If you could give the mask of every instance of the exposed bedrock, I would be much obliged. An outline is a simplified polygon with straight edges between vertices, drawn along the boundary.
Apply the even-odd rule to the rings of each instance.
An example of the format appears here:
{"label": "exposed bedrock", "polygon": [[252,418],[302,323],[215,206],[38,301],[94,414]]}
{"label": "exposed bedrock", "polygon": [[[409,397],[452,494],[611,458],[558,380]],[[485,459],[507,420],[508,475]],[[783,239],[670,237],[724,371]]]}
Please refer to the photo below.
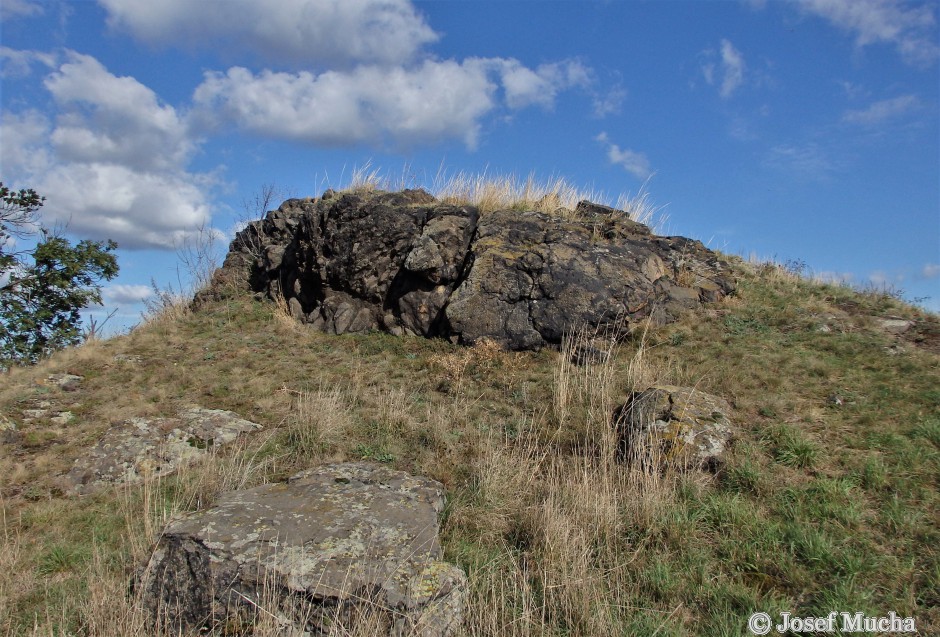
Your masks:
{"label": "exposed bedrock", "polygon": [[718,255],[693,239],[655,236],[648,227],[630,219],[628,213],[588,202],[581,202],[575,211],[559,209],[557,215],[511,209],[492,212],[483,217],[475,206],[443,203],[421,189],[398,192],[326,193],[321,199],[287,201],[260,221],[251,223],[237,235],[211,289],[196,300],[222,293],[226,286],[248,287],[275,300],[282,296],[293,316],[317,329],[336,334],[381,330],[397,334],[440,336],[468,344],[487,337],[512,350],[533,349],[560,342],[567,331],[584,328],[613,329],[621,334],[649,316],[658,324],[675,320],[682,312],[719,299],[734,290],[734,279]]}

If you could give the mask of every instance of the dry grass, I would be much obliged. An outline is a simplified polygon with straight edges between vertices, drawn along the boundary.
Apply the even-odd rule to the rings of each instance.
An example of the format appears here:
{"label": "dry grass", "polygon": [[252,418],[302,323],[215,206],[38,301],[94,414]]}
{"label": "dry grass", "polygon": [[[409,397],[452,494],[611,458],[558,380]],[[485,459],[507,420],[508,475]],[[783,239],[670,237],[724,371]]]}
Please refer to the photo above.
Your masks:
{"label": "dry grass", "polygon": [[535,211],[570,219],[577,219],[576,209],[578,202],[585,200],[613,207],[626,212],[632,220],[660,229],[667,220],[662,207],[653,204],[645,184],[636,195],[622,194],[613,200],[603,192],[578,187],[561,177],[551,177],[541,181],[533,173],[524,178],[514,175],[490,175],[485,171],[478,174],[463,172],[449,174],[443,168],[427,183],[423,183],[403,170],[399,177],[388,176],[367,162],[364,166],[354,169],[346,190],[369,192],[377,190],[392,191],[422,187],[442,201],[457,205],[471,204],[478,207],[483,216],[498,210]]}
{"label": "dry grass", "polygon": [[[554,635],[558,626],[566,626],[573,635],[621,635],[623,606],[638,595],[637,584],[627,576],[639,558],[639,548],[623,541],[632,528],[649,528],[674,501],[678,474],[648,463],[627,467],[615,463],[617,440],[610,420],[622,380],[616,358],[585,368],[570,363],[576,349],[599,342],[598,335],[581,330],[567,338],[555,361],[552,415],[525,421],[511,436],[492,434],[483,439],[477,465],[474,504],[464,507],[458,502],[448,520],[448,537],[474,534],[492,548],[484,562],[472,563],[471,616],[467,628],[468,635]],[[581,431],[575,453],[563,453],[562,430]],[[629,368],[636,377],[647,377],[642,346],[634,354]]]}

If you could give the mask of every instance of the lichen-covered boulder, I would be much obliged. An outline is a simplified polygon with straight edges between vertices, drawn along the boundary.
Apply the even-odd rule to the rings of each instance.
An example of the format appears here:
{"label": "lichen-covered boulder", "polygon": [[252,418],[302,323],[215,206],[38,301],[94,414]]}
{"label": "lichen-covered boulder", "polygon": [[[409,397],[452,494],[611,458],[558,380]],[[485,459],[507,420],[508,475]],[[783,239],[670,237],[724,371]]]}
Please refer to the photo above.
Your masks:
{"label": "lichen-covered boulder", "polygon": [[666,385],[657,385],[641,392],[634,392],[628,402],[616,410],[614,419],[618,435],[618,459],[623,462],[648,466],[653,463],[663,466],[690,468],[717,468],[733,437],[733,427],[730,419],[731,407],[724,399],[692,388]]}
{"label": "lichen-covered boulder", "polygon": [[174,473],[179,467],[202,457],[207,453],[230,443],[240,436],[261,429],[261,425],[243,419],[233,412],[199,408],[184,409],[176,418],[134,418],[111,427],[92,449],[78,458],[73,467],[59,482],[66,493],[83,494],[108,484],[120,484],[137,481],[144,477],[156,478]]}
{"label": "lichen-covered boulder", "polygon": [[278,617],[294,630],[320,634],[338,626],[350,627],[367,617],[377,635],[446,637],[461,623],[466,594],[466,578],[460,569],[444,562],[438,536],[438,518],[444,504],[442,484],[370,463],[329,464],[294,476],[289,481],[226,494],[210,509],[190,514],[168,525],[137,582],[145,607],[172,625],[191,629],[252,622],[260,611]]}

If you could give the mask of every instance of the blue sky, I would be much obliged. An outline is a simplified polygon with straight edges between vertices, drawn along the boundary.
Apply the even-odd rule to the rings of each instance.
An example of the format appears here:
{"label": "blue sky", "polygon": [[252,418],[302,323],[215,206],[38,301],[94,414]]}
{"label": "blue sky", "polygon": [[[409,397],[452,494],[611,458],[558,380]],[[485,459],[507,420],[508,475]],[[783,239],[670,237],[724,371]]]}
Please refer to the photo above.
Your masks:
{"label": "blue sky", "polygon": [[222,0],[191,2],[183,0],[0,0],[1,178],[7,185],[35,188],[46,197],[46,223],[66,223],[73,237],[117,240],[122,273],[105,288],[106,311],[119,308],[114,324],[124,328],[138,320],[152,278],[160,285],[177,284],[177,247],[203,225],[229,237],[248,200],[268,183],[293,196],[315,196],[346,183],[354,167],[369,164],[390,175],[413,174],[416,184],[429,183],[438,171],[559,177],[611,198],[645,188],[669,218],[663,230],[697,238],[729,253],[804,262],[817,276],[901,289],[933,310],[940,309],[940,2],[891,0],[697,1],[594,1]]}

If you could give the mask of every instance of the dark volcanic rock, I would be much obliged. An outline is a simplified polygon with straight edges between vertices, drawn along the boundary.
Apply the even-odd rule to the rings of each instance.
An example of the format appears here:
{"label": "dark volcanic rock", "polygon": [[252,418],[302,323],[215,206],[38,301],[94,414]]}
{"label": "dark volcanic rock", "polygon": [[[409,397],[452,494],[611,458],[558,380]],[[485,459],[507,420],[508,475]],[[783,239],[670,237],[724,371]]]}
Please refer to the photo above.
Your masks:
{"label": "dark volcanic rock", "polygon": [[565,333],[581,327],[629,329],[632,323],[651,317],[658,322],[671,322],[682,312],[719,299],[735,288],[726,266],[699,242],[679,237],[657,237],[622,211],[582,201],[571,220],[536,212],[497,211],[482,219],[476,207],[444,204],[420,189],[395,193],[379,192],[338,194],[328,191],[321,200],[291,200],[239,233],[209,295],[226,285],[246,286],[275,298],[282,294],[292,315],[320,330],[337,334],[381,329],[392,333],[447,337],[468,344],[487,337],[510,349],[534,349],[561,342]]}

